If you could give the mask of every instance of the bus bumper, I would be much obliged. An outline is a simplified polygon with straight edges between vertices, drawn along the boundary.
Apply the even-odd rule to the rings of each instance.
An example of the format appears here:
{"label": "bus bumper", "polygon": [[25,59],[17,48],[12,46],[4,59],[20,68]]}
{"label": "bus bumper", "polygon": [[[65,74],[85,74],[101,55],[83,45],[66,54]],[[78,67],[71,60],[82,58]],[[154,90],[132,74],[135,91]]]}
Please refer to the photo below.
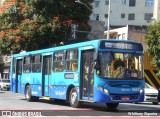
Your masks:
{"label": "bus bumper", "polygon": [[97,89],[95,89],[94,96],[94,101],[97,102],[113,103],[124,103],[139,102],[143,102],[144,100],[144,93],[138,94],[139,93],[135,94],[111,94],[107,93],[109,94],[104,93],[104,91]]}

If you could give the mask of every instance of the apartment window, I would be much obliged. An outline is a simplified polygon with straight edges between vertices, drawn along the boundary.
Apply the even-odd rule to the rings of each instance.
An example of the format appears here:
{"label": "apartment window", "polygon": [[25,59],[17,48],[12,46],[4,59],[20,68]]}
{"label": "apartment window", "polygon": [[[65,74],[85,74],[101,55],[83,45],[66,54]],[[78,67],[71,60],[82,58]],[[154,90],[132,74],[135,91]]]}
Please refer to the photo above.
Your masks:
{"label": "apartment window", "polygon": [[107,18],[108,18],[108,14],[105,14],[104,17]]}
{"label": "apartment window", "polygon": [[136,3],[136,0],[129,0],[129,5],[130,7],[134,7]]}
{"label": "apartment window", "polygon": [[126,5],[126,0],[122,0],[122,5]]}
{"label": "apartment window", "polygon": [[146,0],[145,2],[145,6],[150,7],[152,7],[154,4],[154,0]]}
{"label": "apartment window", "polygon": [[99,14],[93,14],[93,20],[97,20],[98,17],[99,19]]}
{"label": "apartment window", "polygon": [[106,0],[105,3],[105,5],[109,5],[109,0]]}
{"label": "apartment window", "polygon": [[125,33],[122,34],[122,39],[125,39]]}
{"label": "apartment window", "polygon": [[151,20],[152,16],[153,18],[153,13],[145,13],[144,20]]}
{"label": "apartment window", "polygon": [[94,7],[96,8],[100,7],[99,6],[100,1],[94,1]]}
{"label": "apartment window", "polygon": [[135,20],[135,14],[128,14],[128,20]]}
{"label": "apartment window", "polygon": [[125,14],[123,12],[121,15],[121,18],[125,18]]}

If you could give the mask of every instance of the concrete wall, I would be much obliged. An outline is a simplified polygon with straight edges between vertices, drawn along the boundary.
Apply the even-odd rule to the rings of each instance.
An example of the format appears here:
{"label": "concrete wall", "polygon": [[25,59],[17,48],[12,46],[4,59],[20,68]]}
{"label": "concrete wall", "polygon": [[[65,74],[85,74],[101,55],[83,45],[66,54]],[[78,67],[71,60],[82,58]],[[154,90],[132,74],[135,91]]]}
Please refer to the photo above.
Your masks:
{"label": "concrete wall", "polygon": [[153,19],[154,17],[153,22],[155,20],[160,21],[160,0],[154,0],[154,10]]}
{"label": "concrete wall", "polygon": [[89,24],[91,27],[91,31],[89,35],[88,36],[90,40],[99,39],[103,39],[104,37],[104,22],[103,22],[96,20],[91,20],[90,19]]}

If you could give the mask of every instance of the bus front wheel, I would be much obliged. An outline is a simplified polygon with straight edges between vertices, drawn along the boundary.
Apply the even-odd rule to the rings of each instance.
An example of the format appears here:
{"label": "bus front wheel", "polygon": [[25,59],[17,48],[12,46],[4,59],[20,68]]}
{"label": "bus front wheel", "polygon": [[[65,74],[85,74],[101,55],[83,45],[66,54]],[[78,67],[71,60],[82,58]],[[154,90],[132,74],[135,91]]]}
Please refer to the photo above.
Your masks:
{"label": "bus front wheel", "polygon": [[107,107],[113,109],[114,109],[120,104],[118,103],[106,103]]}
{"label": "bus front wheel", "polygon": [[72,88],[70,92],[69,99],[69,100],[71,107],[77,108],[81,106],[81,102],[79,101],[78,100],[78,96],[77,92],[75,88]]}
{"label": "bus front wheel", "polygon": [[34,101],[38,101],[39,98],[31,95],[31,90],[30,85],[28,85],[25,90],[25,97],[28,102]]}

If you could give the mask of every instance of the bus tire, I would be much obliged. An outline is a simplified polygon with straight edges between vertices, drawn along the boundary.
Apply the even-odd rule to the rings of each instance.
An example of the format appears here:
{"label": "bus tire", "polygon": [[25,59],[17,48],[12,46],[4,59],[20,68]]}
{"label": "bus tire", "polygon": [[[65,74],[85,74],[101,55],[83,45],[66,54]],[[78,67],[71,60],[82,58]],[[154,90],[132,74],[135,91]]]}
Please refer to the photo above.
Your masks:
{"label": "bus tire", "polygon": [[158,105],[158,102],[152,102],[153,105]]}
{"label": "bus tire", "polygon": [[39,97],[33,96],[31,94],[31,90],[30,85],[28,85],[25,90],[25,97],[28,102],[34,101],[38,101],[39,99]]}
{"label": "bus tire", "polygon": [[70,92],[69,99],[70,106],[74,108],[77,108],[81,106],[81,102],[79,101],[78,100],[78,96],[77,92],[75,88],[72,88]]}
{"label": "bus tire", "polygon": [[106,103],[107,107],[111,109],[115,109],[119,104],[120,103]]}

